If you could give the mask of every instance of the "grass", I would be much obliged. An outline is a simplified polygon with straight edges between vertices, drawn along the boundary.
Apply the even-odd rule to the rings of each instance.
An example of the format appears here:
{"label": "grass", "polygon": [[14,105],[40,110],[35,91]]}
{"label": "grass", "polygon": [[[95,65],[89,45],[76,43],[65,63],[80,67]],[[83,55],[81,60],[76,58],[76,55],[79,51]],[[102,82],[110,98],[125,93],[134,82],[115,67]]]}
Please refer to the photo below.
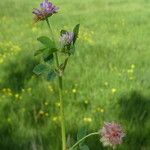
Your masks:
{"label": "grass", "polygon": [[[149,19],[150,13],[150,2],[147,0],[105,0],[71,0],[73,1],[65,0],[61,1],[55,0],[54,3],[60,7],[60,12],[50,19],[57,39],[59,36],[59,32],[62,28],[72,30],[73,26],[80,22],[81,26],[80,35],[78,42],[76,53],[69,62],[65,75],[64,84],[64,93],[66,93],[64,98],[66,109],[65,109],[67,124],[67,135],[69,134],[75,139],[78,128],[84,126],[88,127],[88,132],[98,130],[104,121],[110,121],[114,120],[122,123],[127,133],[124,145],[119,147],[118,150],[148,150],[150,146],[148,142],[150,129],[149,126],[150,121],[148,117],[150,113],[149,109],[150,103],[150,68],[149,70],[150,62],[149,58],[150,54],[149,36],[150,34],[150,23]],[[52,149],[56,150],[60,149],[59,122],[59,107],[57,85],[56,81],[48,83],[41,78],[33,75],[32,70],[39,60],[33,56],[35,50],[41,46],[35,39],[42,35],[50,36],[45,22],[33,24],[31,12],[33,8],[38,6],[40,1],[20,0],[8,0],[0,2],[0,73],[0,146],[2,150],[45,150]],[[96,138],[91,139],[87,142],[91,150],[103,149],[99,141],[99,137]]]}

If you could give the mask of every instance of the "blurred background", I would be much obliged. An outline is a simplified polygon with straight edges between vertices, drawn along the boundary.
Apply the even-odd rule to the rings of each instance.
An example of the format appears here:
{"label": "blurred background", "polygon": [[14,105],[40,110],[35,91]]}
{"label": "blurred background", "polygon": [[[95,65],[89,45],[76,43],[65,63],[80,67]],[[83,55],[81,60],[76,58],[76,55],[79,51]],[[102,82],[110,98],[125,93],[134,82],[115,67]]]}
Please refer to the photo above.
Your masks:
{"label": "blurred background", "polygon": [[[56,0],[51,1],[60,8],[59,13],[51,17],[50,21],[57,38],[59,42],[59,33],[61,29],[71,30],[77,23],[81,24],[80,34],[75,54],[70,60],[64,76],[64,95],[65,110],[67,125],[67,135],[73,143],[76,139],[78,130],[83,127],[87,128],[87,133],[94,131],[98,131],[101,127],[104,121],[115,121],[121,123],[126,132],[126,136],[122,145],[117,148],[117,150],[150,150],[150,43],[150,0]],[[61,143],[59,119],[60,121],[59,110],[60,104],[58,99],[58,93],[57,80],[49,82],[45,81],[42,77],[37,77],[32,71],[35,65],[39,62],[40,58],[34,56],[34,52],[42,46],[36,41],[37,37],[44,35],[49,36],[49,32],[45,22],[34,24],[33,19],[32,10],[39,6],[40,0],[1,0],[0,3],[0,150],[60,150]],[[85,141],[91,150],[102,150],[104,149],[99,141],[98,135]]]}

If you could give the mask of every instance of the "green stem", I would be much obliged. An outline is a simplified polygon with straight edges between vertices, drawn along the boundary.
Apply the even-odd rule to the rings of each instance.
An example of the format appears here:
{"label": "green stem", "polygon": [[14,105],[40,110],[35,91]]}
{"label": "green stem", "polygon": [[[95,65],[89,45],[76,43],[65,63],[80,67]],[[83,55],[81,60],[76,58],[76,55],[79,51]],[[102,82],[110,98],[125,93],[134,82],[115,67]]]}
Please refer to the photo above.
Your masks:
{"label": "green stem", "polygon": [[[50,24],[48,18],[46,18],[46,21],[50,31],[51,36],[52,34],[52,39],[55,45],[55,41],[53,32]],[[58,68],[59,66],[59,62],[57,52],[55,52],[56,64]]]}
{"label": "green stem", "polygon": [[[62,93],[63,91],[62,76],[60,76],[58,77],[59,89],[59,93],[60,107],[61,122],[61,129],[62,143],[62,150],[66,150],[66,135],[65,124],[64,109],[63,104]],[[52,38],[54,42],[55,45],[55,41],[53,33],[48,19],[46,19],[46,21],[50,30],[52,37]],[[59,68],[59,61],[58,57],[57,52],[55,52],[55,56],[57,68]]]}
{"label": "green stem", "polygon": [[48,18],[46,18],[46,21],[48,26],[50,30],[50,34],[51,32],[53,42],[55,43],[54,35],[50,24]]}
{"label": "green stem", "polygon": [[60,107],[61,121],[61,127],[62,141],[62,150],[66,150],[66,135],[65,124],[64,109],[63,108],[65,107],[63,107],[62,92],[62,78],[60,75],[59,80],[59,93],[60,103]]}
{"label": "green stem", "polygon": [[95,133],[91,133],[87,135],[75,143],[69,150],[72,150],[84,140],[89,137],[95,135],[99,135],[99,132],[93,132]]}

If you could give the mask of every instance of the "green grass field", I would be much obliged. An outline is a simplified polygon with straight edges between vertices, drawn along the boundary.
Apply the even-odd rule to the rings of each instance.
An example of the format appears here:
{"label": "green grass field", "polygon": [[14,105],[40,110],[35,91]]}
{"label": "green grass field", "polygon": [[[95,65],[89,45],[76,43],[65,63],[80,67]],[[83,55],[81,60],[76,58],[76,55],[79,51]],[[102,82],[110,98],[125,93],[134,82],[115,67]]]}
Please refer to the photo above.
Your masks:
{"label": "green grass field", "polygon": [[[71,135],[72,141],[76,140],[76,135],[79,128],[84,127],[88,127],[88,133],[99,130],[104,121],[116,121],[122,124],[126,132],[126,136],[122,145],[117,148],[117,150],[149,150],[150,148],[150,89],[150,18],[150,0],[65,0],[61,1],[57,0],[53,0],[54,4],[60,7],[59,13],[50,19],[56,38],[59,39],[59,33],[61,29],[71,30],[79,22],[81,26],[80,33],[75,54],[69,62],[64,77],[64,92],[65,112],[67,124],[67,135]],[[34,57],[34,53],[41,45],[36,41],[37,37],[44,35],[50,36],[45,22],[33,24],[33,20],[32,9],[39,5],[40,0],[1,0],[0,3],[0,150],[60,150],[61,143],[59,119],[60,121],[57,80],[48,83],[43,78],[35,76],[32,71],[34,67],[39,61],[39,57]],[[99,136],[85,141],[91,150],[100,150],[104,149],[99,141]]]}

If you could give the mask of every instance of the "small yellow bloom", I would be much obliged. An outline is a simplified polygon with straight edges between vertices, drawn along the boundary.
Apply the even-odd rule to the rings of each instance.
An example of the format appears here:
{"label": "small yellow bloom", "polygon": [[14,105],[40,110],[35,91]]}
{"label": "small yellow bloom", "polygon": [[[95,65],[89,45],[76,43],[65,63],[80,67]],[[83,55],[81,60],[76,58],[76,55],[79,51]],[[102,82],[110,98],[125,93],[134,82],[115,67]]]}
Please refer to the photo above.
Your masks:
{"label": "small yellow bloom", "polygon": [[116,93],[117,90],[114,88],[113,87],[111,91],[113,92],[111,93]]}
{"label": "small yellow bloom", "polygon": [[45,113],[45,116],[48,117],[50,115],[47,113]]}
{"label": "small yellow bloom", "polygon": [[129,80],[133,80],[135,78],[133,77],[129,77]]}
{"label": "small yellow bloom", "polygon": [[104,109],[101,109],[100,112],[103,113],[104,111]]}
{"label": "small yellow bloom", "polygon": [[83,120],[84,122],[88,123],[92,122],[92,118],[90,117],[84,117]]}
{"label": "small yellow bloom", "polygon": [[60,102],[58,102],[54,104],[58,107],[60,107],[61,103],[60,105]]}
{"label": "small yellow bloom", "polygon": [[75,93],[78,91],[76,89],[72,89],[72,92]]}
{"label": "small yellow bloom", "polygon": [[91,31],[91,34],[94,34],[94,31]]}
{"label": "small yellow bloom", "polygon": [[128,69],[127,72],[129,73],[133,73],[133,69]]}
{"label": "small yellow bloom", "polygon": [[54,121],[54,122],[58,120],[58,117],[54,117],[53,116],[52,121]]}
{"label": "small yellow bloom", "polygon": [[32,30],[32,32],[37,32],[37,28],[35,27],[33,27]]}
{"label": "small yellow bloom", "polygon": [[25,89],[22,89],[22,92],[25,92]]}
{"label": "small yellow bloom", "polygon": [[53,92],[54,90],[51,85],[48,85],[48,87],[49,91]]}
{"label": "small yellow bloom", "polygon": [[10,92],[7,93],[9,94],[7,95],[12,96],[12,93]]}
{"label": "small yellow bloom", "polygon": [[108,82],[105,82],[104,85],[107,86],[108,86]]}
{"label": "small yellow bloom", "polygon": [[5,61],[4,60],[2,57],[0,60],[0,64],[1,64]]}
{"label": "small yellow bloom", "polygon": [[104,111],[104,109],[99,107],[97,108],[97,112],[99,112],[103,113]]}
{"label": "small yellow bloom", "polygon": [[19,93],[15,94],[15,98],[19,99],[17,98],[19,98],[19,94],[17,94]]}
{"label": "small yellow bloom", "polygon": [[132,63],[131,68],[134,69],[135,67],[134,63],[133,65]]}
{"label": "small yellow bloom", "polygon": [[88,100],[85,100],[84,103],[87,104],[89,103]]}
{"label": "small yellow bloom", "polygon": [[39,113],[39,115],[44,115],[44,111],[40,110]]}
{"label": "small yellow bloom", "polygon": [[6,92],[6,89],[4,88],[1,90],[4,92]]}
{"label": "small yellow bloom", "polygon": [[44,105],[47,106],[48,104],[48,102],[45,102]]}
{"label": "small yellow bloom", "polygon": [[8,90],[6,91],[11,92],[11,89],[9,88],[6,89]]}
{"label": "small yellow bloom", "polygon": [[26,90],[29,92],[31,92],[32,88],[30,87]]}

